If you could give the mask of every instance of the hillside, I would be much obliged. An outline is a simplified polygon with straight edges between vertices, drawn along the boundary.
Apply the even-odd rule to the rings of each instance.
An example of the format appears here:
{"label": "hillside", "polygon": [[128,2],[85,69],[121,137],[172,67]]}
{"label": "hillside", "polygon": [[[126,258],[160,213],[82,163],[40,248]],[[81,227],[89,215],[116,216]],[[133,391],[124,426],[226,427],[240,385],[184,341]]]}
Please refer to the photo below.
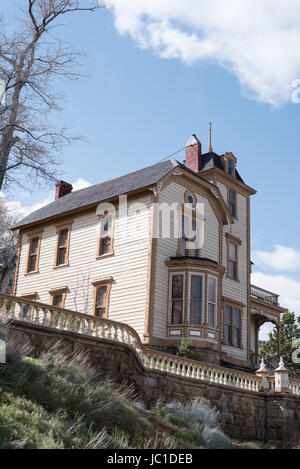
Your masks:
{"label": "hillside", "polygon": [[241,448],[245,447],[256,448],[255,444],[241,445],[231,442],[220,430],[218,422],[218,413],[204,399],[183,405],[177,402],[166,404],[158,402],[154,409],[146,410],[133,394],[132,388],[121,387],[98,375],[88,364],[88,358],[82,355],[68,356],[57,349],[37,360],[26,356],[26,351],[18,354],[12,344],[8,350],[7,364],[0,366],[0,448],[24,448],[28,449],[47,448],[53,449],[60,448],[137,448],[187,449],[196,448]]}

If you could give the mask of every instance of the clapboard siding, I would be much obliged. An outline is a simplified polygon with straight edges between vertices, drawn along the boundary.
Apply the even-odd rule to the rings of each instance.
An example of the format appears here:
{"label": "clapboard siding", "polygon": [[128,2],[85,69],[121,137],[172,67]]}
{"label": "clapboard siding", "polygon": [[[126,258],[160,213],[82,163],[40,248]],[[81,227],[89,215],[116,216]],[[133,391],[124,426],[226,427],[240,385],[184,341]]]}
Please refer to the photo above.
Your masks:
{"label": "clapboard siding", "polygon": [[[56,224],[45,226],[42,239],[38,274],[24,275],[27,256],[27,236],[23,235],[20,262],[20,267],[16,294],[21,295],[34,291],[38,291],[38,300],[49,304],[50,298],[49,289],[68,285],[68,290],[64,307],[84,312],[92,313],[94,300],[93,281],[100,278],[113,277],[113,282],[110,293],[109,314],[110,319],[130,324],[142,336],[144,331],[150,238],[150,216],[151,194],[138,200],[145,205],[140,207],[140,213],[128,217],[129,232],[127,233],[124,219],[116,219],[115,225],[114,248],[114,255],[96,259],[98,235],[97,223],[98,219],[95,213],[84,214],[74,217],[71,231],[69,261],[70,266],[53,269],[54,258],[56,246]],[[139,240],[130,235],[138,233]]]}
{"label": "clapboard siding", "polygon": [[[168,269],[164,262],[177,255],[178,243],[177,239],[172,238],[170,239],[158,239],[157,246],[155,286],[154,316],[153,333],[154,337],[163,338],[166,336],[166,329],[168,306]],[[204,203],[204,214],[205,218],[204,233],[204,245],[201,251],[201,256],[218,262],[219,236],[219,222],[208,200],[197,193],[197,203]],[[159,204],[164,203],[171,206],[174,202],[184,203],[184,195],[186,188],[179,183],[171,182],[166,188],[162,190],[159,196]]]}
{"label": "clapboard siding", "polygon": [[[245,304],[242,313],[242,339],[243,349],[238,349],[222,345],[223,351],[236,358],[243,359],[247,359],[248,335],[248,300],[247,296],[248,276],[247,269],[248,261],[247,238],[247,198],[243,195],[237,192],[237,215],[238,219],[231,226],[225,226],[223,232],[223,265],[227,270],[227,254],[226,233],[230,233],[240,239],[242,243],[239,247],[239,257],[238,261],[239,269],[239,282],[227,278],[225,273],[223,280],[223,296],[242,303]],[[218,183],[218,186],[225,201],[227,204],[227,188],[224,184]]]}

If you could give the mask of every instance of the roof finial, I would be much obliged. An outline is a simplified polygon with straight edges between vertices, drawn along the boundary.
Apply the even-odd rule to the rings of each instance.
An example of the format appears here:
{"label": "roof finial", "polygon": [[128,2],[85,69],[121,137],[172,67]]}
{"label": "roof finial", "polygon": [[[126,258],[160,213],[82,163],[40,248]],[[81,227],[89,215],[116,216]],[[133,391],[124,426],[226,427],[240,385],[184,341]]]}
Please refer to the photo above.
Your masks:
{"label": "roof finial", "polygon": [[212,143],[212,124],[210,121],[209,134],[209,140],[208,151],[209,153],[213,152]]}

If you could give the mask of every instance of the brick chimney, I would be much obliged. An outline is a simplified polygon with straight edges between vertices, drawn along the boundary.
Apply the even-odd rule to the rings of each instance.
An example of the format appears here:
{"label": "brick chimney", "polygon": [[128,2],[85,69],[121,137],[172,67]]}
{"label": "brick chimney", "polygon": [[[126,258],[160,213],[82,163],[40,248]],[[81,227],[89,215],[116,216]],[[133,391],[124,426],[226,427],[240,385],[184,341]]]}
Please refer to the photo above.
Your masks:
{"label": "brick chimney", "polygon": [[72,192],[73,188],[74,187],[70,184],[64,181],[60,180],[61,181],[57,181],[55,185],[56,189],[55,194],[55,200],[56,200]]}
{"label": "brick chimney", "polygon": [[190,138],[187,144],[186,149],[186,161],[185,165],[190,169],[196,173],[200,171],[201,167],[201,162],[202,146],[197,137],[194,133]]}

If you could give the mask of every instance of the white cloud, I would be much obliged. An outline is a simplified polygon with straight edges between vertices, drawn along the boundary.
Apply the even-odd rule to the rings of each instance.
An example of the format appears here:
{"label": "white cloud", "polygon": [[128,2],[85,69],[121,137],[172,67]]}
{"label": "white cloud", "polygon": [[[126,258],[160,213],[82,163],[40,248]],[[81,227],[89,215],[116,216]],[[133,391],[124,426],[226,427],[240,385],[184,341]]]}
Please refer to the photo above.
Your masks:
{"label": "white cloud", "polygon": [[296,251],[295,249],[289,247],[278,245],[274,245],[274,249],[272,252],[262,251],[253,251],[253,259],[256,265],[265,266],[270,267],[277,270],[286,271],[300,271],[300,251]]}
{"label": "white cloud", "polygon": [[209,60],[229,70],[237,76],[245,93],[259,101],[276,106],[281,105],[291,100],[294,90],[291,85],[300,77],[300,0],[226,0],[186,0],[182,1],[170,0],[106,0],[106,4],[114,12],[116,28],[120,34],[130,34],[141,48],[151,49],[162,58],[177,58],[188,64],[203,60]]}
{"label": "white cloud", "polygon": [[[20,201],[14,200],[5,200],[5,203],[8,209],[17,219],[21,219],[25,217],[31,213],[54,201],[54,190],[48,193],[40,202],[35,203],[31,205],[23,205]],[[91,186],[91,183],[82,178],[78,178],[75,182],[72,183],[73,191],[85,188]],[[0,192],[0,197],[5,199],[5,195]]]}
{"label": "white cloud", "polygon": [[91,183],[82,178],[78,178],[74,183],[72,183],[73,188],[73,192],[90,186],[92,185]]}
{"label": "white cloud", "polygon": [[300,315],[300,282],[293,278],[289,276],[281,275],[271,275],[260,272],[254,272],[251,276],[251,283],[267,290],[280,295],[279,302],[280,300],[280,305],[299,315]]}

